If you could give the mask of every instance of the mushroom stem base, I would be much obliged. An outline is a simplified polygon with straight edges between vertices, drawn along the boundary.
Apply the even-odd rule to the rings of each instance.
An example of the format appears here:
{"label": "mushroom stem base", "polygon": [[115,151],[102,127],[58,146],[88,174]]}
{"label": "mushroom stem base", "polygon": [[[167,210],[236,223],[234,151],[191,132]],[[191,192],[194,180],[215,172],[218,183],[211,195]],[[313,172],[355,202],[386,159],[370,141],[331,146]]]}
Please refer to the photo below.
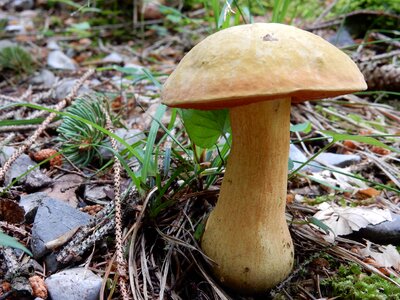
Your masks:
{"label": "mushroom stem base", "polygon": [[291,98],[285,98],[236,107],[230,110],[233,141],[232,147],[218,202],[214,210],[209,217],[202,240],[202,247],[204,251],[216,264],[214,268],[215,274],[223,284],[244,294],[255,294],[264,292],[273,287],[289,275],[293,265],[293,246],[290,234],[286,223],[285,213],[289,143],[290,109]]}

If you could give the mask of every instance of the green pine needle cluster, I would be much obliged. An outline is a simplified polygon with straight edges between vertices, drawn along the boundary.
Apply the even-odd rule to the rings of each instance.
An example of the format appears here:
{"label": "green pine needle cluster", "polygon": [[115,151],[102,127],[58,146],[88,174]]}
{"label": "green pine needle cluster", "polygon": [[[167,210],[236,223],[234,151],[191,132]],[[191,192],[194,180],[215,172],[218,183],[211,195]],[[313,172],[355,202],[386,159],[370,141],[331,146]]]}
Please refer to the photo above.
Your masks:
{"label": "green pine needle cluster", "polygon": [[18,46],[9,46],[1,49],[0,52],[0,70],[10,70],[14,72],[19,75],[26,74],[32,74],[35,68],[35,64],[31,56],[27,51],[22,48]]}
{"label": "green pine needle cluster", "polygon": [[[63,115],[61,125],[57,130],[60,136],[56,139],[61,143],[61,151],[66,158],[79,167],[84,167],[90,164],[96,158],[101,160],[101,155],[99,155],[100,148],[105,146],[107,135],[102,131],[91,125],[92,122],[104,128],[106,125],[106,117],[101,107],[105,105],[104,97],[97,95],[93,96],[85,95],[85,96],[75,99],[71,106],[67,110],[68,115]],[[72,115],[78,118],[72,118]]]}
{"label": "green pine needle cluster", "polygon": [[337,274],[332,278],[322,281],[322,286],[333,289],[333,296],[339,297],[339,299],[350,300],[393,300],[400,299],[400,288],[375,274],[369,275],[363,273],[359,265],[351,264],[348,266],[340,266]]}

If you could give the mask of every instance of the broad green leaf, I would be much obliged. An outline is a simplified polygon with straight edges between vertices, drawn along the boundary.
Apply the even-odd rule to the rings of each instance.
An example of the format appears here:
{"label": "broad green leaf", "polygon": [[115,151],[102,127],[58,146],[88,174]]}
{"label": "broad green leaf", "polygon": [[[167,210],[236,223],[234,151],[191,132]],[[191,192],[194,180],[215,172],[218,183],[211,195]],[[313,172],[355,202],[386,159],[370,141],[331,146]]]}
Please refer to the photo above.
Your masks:
{"label": "broad green leaf", "polygon": [[336,133],[331,131],[320,131],[323,133],[333,138],[334,142],[344,141],[345,140],[349,140],[353,141],[360,142],[371,145],[384,148],[394,152],[400,153],[400,151],[381,142],[372,137],[355,135],[345,134]]}
{"label": "broad green leaf", "polygon": [[28,255],[33,256],[33,255],[27,248],[12,237],[0,231],[0,245],[7,247],[10,247],[19,249],[27,253]]}
{"label": "broad green leaf", "polygon": [[290,125],[290,131],[293,132],[298,132],[309,133],[311,130],[311,123],[309,122],[305,122],[303,123],[302,123],[294,125]]}
{"label": "broad green leaf", "polygon": [[216,110],[208,111],[188,109],[181,109],[180,111],[184,124],[189,136],[193,143],[202,148],[210,148],[216,144],[219,137],[226,133],[230,130],[229,114],[229,110]]}

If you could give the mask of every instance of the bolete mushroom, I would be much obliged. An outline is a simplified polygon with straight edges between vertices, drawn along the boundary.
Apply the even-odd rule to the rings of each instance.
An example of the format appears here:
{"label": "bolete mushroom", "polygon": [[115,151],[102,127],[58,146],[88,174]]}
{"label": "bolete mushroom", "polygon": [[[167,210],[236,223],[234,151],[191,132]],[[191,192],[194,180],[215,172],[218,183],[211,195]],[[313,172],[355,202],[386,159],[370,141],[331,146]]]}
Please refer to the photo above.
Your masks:
{"label": "bolete mushroom", "polygon": [[288,25],[258,23],[233,27],[218,32],[206,38],[187,53],[165,83],[162,93],[163,104],[174,107],[204,109],[229,108],[232,131],[232,146],[217,205],[209,217],[201,243],[202,249],[215,262],[214,273],[224,285],[246,294],[257,294],[273,287],[289,275],[293,266],[294,248],[285,218],[289,141],[290,103],[335,96],[366,89],[366,83],[356,65],[346,54],[316,35]]}

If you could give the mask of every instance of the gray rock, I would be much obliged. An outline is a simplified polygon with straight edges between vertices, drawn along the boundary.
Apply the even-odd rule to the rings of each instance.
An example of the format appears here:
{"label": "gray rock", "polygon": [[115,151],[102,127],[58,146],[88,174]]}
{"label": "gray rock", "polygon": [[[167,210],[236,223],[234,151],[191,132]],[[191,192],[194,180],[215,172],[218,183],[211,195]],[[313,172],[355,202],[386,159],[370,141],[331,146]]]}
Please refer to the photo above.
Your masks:
{"label": "gray rock", "polygon": [[[146,138],[145,134],[140,130],[138,129],[130,129],[128,130],[124,128],[120,128],[115,131],[115,134],[119,137],[124,140],[130,145],[131,145],[141,140]],[[101,148],[100,151],[101,154],[104,159],[111,159],[113,156],[112,152],[106,148]],[[117,146],[119,151],[125,150],[125,146],[118,142],[117,141]],[[111,145],[108,141],[107,146],[111,148]]]}
{"label": "gray rock", "polygon": [[357,232],[352,235],[354,237],[360,239],[366,239],[379,244],[387,244],[400,245],[400,215],[391,213],[392,217],[392,221],[385,221],[376,225],[369,225],[366,227],[361,229]]}
{"label": "gray rock", "polygon": [[[62,100],[63,99],[69,94],[76,83],[78,79],[73,79],[67,78],[62,80],[61,80],[58,86],[56,87],[55,92],[54,98],[58,100]],[[78,91],[77,96],[84,95],[82,94],[90,93],[92,90],[85,84],[84,83]]]}
{"label": "gray rock", "polygon": [[49,198],[46,193],[39,192],[26,195],[21,195],[20,199],[19,204],[24,209],[25,213],[25,219],[27,223],[32,223],[35,217],[38,208],[42,203],[44,200]]}
{"label": "gray rock", "polygon": [[339,167],[346,167],[355,163],[357,163],[361,161],[361,157],[357,155],[353,154],[340,154],[325,152],[326,153],[321,153],[316,159],[318,162],[327,164]]}
{"label": "gray rock", "polygon": [[0,40],[0,50],[7,47],[13,47],[19,45],[9,40],[5,40],[4,38],[4,40]]}
{"label": "gray rock", "polygon": [[17,11],[28,10],[33,8],[34,6],[34,1],[32,0],[11,0],[13,1],[8,1],[7,6],[8,9],[12,9]]}
{"label": "gray rock", "polygon": [[75,268],[73,269],[69,269],[52,275],[45,280],[48,290],[52,300],[98,300],[102,283],[102,279],[91,271],[84,268]]}
{"label": "gray rock", "polygon": [[355,42],[346,28],[342,27],[339,31],[334,34],[330,36],[329,36],[327,40],[334,45],[338,47],[342,47],[351,46],[355,44]]}
{"label": "gray rock", "polygon": [[50,50],[61,50],[60,46],[58,44],[55,40],[49,40],[47,43],[47,48]]}
{"label": "gray rock", "polygon": [[[292,144],[291,143],[289,153],[289,157],[293,162],[294,168],[291,170],[296,170],[300,165],[308,160],[308,159],[302,151],[296,146]],[[304,171],[317,172],[322,170],[322,169],[317,167],[321,165],[319,164],[314,161],[312,161],[307,165],[303,166],[301,170]]]}
{"label": "gray rock", "polygon": [[102,59],[102,62],[107,63],[113,63],[118,64],[123,62],[123,59],[121,55],[115,52],[113,52]]}
{"label": "gray rock", "polygon": [[56,69],[69,70],[75,71],[77,68],[76,63],[70,58],[61,51],[57,50],[50,52],[47,59],[47,65],[52,68]]}
{"label": "gray rock", "polygon": [[100,204],[105,204],[109,202],[109,199],[107,202],[108,197],[106,192],[107,188],[108,190],[112,190],[113,189],[111,185],[105,185],[101,184],[103,185],[86,185],[85,188],[84,196],[86,200]]}
{"label": "gray rock", "polygon": [[[40,171],[38,168],[34,168],[37,164],[31,160],[29,156],[25,154],[23,154],[18,157],[5,175],[4,182],[6,186],[10,184],[13,180],[19,178],[18,182],[22,184],[26,182],[27,177],[39,176]],[[3,165],[11,156],[16,150],[12,147],[5,146],[0,149],[0,165]],[[31,169],[32,170],[26,174],[28,175],[21,177],[21,176]]]}
{"label": "gray rock", "polygon": [[30,80],[32,84],[39,85],[43,85],[43,86],[48,88],[52,87],[56,80],[54,73],[46,69],[43,69],[39,72]]}
{"label": "gray rock", "polygon": [[31,248],[35,258],[40,258],[50,251],[46,248],[45,244],[58,238],[80,226],[86,225],[89,221],[91,217],[89,215],[78,210],[61,201],[50,198],[45,198],[37,211],[32,229],[32,237]]}
{"label": "gray rock", "polygon": [[[301,169],[301,170],[305,171],[316,172],[322,171],[321,164],[325,164],[334,166],[339,167],[345,167],[350,165],[361,161],[361,157],[357,155],[351,154],[338,154],[326,152],[322,153],[312,161]],[[289,156],[292,161],[294,161],[294,169],[297,169],[300,165],[308,160],[304,153],[297,147],[291,143],[290,148]]]}
{"label": "gray rock", "polygon": [[37,190],[41,188],[43,188],[52,184],[53,180],[39,169],[35,169],[35,171],[30,173],[27,177],[24,184],[25,187],[30,190]]}
{"label": "gray rock", "polygon": [[83,177],[76,174],[67,174],[56,178],[51,186],[42,190],[40,190],[48,195],[46,196],[60,200],[66,203],[75,208],[78,206],[79,201],[76,194],[78,188],[84,181]]}

